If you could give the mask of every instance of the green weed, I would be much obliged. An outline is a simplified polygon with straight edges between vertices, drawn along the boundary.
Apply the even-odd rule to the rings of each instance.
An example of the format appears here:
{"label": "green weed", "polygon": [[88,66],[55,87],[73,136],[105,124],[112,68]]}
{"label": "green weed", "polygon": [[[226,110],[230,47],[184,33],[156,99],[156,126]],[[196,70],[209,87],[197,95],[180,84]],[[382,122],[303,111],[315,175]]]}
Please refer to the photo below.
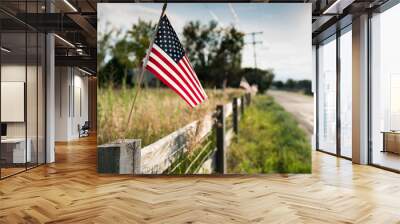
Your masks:
{"label": "green weed", "polygon": [[250,174],[269,173],[311,173],[311,147],[309,141],[305,132],[299,127],[297,122],[293,116],[287,112],[269,96],[259,95],[254,98],[250,107],[246,108],[244,117],[240,120],[239,129],[239,135],[236,142],[234,140],[229,149],[228,158],[228,173],[246,173]]}

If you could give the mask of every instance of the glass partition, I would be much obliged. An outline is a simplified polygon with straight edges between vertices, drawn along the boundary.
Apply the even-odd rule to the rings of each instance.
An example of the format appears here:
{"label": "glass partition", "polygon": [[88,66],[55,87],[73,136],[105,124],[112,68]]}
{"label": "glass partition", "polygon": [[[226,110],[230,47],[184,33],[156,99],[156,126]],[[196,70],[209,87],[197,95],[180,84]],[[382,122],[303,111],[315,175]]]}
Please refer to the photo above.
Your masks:
{"label": "glass partition", "polygon": [[317,104],[318,108],[318,116],[319,120],[318,125],[318,149],[324,151],[331,153],[336,153],[336,36],[331,36],[326,42],[321,44],[318,49],[318,100]]}
{"label": "glass partition", "polygon": [[[45,163],[45,67],[45,35],[20,21],[18,21],[6,14],[0,12],[0,19],[9,21],[5,23],[0,22],[0,49],[1,53],[0,62],[0,95],[1,100],[0,109],[1,133],[0,156],[0,178],[4,178],[36,166]],[[15,9],[20,13],[28,12],[31,13],[36,13],[43,10],[43,1],[36,1],[32,2],[20,1]],[[1,2],[0,6],[9,7],[13,7],[14,5]]]}
{"label": "glass partition", "polygon": [[341,156],[352,158],[352,38],[351,25],[342,31],[340,38],[340,123],[340,140],[340,148]]}
{"label": "glass partition", "polygon": [[398,29],[398,23],[400,20],[400,5],[397,5],[380,14],[374,15],[371,20],[372,44],[372,54],[371,95],[371,112],[370,116],[371,122],[371,130],[372,150],[371,159],[373,164],[396,170],[400,170],[400,102],[399,98],[400,94],[400,65],[399,61],[400,43],[400,33]]}
{"label": "glass partition", "polygon": [[26,43],[27,39],[26,32],[16,32],[4,33],[1,34],[1,45],[2,49],[1,66],[1,104],[0,108],[1,112],[1,126],[2,132],[0,148],[1,152],[1,162],[2,160],[1,172],[2,178],[26,170],[26,162],[30,162],[31,154],[27,142],[26,109],[26,81],[27,69],[26,64],[27,58]]}

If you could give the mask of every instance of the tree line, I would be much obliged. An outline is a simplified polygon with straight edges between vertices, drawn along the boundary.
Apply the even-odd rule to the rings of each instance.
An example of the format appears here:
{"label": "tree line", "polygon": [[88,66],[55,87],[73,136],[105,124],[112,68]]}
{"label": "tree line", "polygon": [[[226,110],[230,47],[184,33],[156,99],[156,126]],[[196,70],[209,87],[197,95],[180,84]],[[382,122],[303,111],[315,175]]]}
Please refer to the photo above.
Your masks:
{"label": "tree line", "polygon": [[[242,68],[242,53],[244,46],[244,33],[238,30],[233,26],[222,28],[213,20],[207,24],[203,24],[198,21],[190,21],[184,27],[181,36],[181,42],[190,61],[204,87],[213,88],[238,87],[242,78],[246,78],[250,85],[256,84],[260,92],[263,92],[269,88],[273,82],[274,74],[272,70],[257,69],[251,68]],[[126,32],[108,30],[100,34],[98,40],[98,81],[100,87],[112,86],[117,88],[123,86],[133,86],[137,79],[139,72],[153,33],[156,27],[156,23],[140,20],[135,24]],[[145,76],[144,85],[151,86],[163,86],[150,72],[145,72]]]}
{"label": "tree line", "polygon": [[277,89],[281,90],[302,92],[307,95],[312,95],[312,84],[311,80],[299,80],[287,79],[286,82],[280,81],[281,80],[273,81],[272,86]]}

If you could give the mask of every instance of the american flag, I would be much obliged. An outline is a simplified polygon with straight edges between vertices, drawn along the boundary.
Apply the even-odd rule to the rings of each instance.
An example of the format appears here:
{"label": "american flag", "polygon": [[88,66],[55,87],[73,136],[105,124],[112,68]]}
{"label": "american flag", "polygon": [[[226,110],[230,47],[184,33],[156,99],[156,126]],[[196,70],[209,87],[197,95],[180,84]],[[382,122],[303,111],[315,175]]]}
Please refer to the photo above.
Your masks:
{"label": "american flag", "polygon": [[195,72],[189,61],[181,44],[177,36],[166,15],[164,15],[159,22],[158,29],[152,46],[150,52],[146,66],[146,69],[152,73],[166,85],[172,89],[192,107],[196,106],[203,102],[207,97],[207,96],[199,81]]}

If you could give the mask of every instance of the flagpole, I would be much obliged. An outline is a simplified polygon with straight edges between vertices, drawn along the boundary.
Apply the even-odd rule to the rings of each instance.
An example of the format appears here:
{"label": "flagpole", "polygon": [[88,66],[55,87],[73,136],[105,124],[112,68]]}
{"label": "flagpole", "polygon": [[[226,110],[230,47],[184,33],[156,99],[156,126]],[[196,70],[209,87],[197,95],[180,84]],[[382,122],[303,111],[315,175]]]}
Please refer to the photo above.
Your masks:
{"label": "flagpole", "polygon": [[159,27],[160,22],[165,13],[167,6],[167,2],[166,0],[163,6],[161,14],[157,24],[155,32],[153,34],[148,50],[147,50],[145,58],[144,58],[141,70],[141,73],[140,73],[138,82],[136,83],[137,89],[137,90],[134,96],[131,106],[128,118],[128,127],[130,126],[130,122],[131,120],[132,114],[137,97],[141,89],[141,86],[143,79],[145,68],[147,64],[149,59],[149,55],[155,40]]}

